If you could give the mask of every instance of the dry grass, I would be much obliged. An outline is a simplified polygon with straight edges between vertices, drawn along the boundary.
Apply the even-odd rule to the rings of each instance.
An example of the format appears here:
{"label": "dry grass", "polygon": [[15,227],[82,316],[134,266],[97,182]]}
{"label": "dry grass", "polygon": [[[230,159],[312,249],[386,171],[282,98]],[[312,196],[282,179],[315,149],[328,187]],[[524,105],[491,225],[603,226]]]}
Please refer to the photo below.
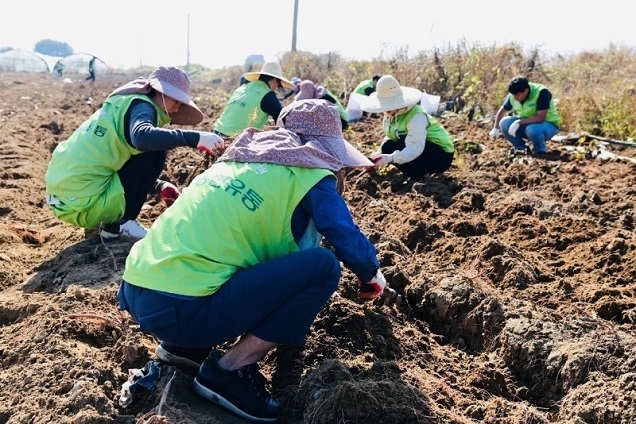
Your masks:
{"label": "dry grass", "polygon": [[[636,105],[636,50],[630,48],[610,46],[604,51],[583,52],[573,55],[548,55],[536,49],[525,51],[519,44],[491,45],[471,44],[462,40],[458,44],[410,55],[406,49],[395,51],[367,61],[352,61],[343,59],[338,53],[316,55],[305,51],[287,53],[278,58],[287,77],[298,76],[325,85],[345,102],[349,94],[357,83],[376,74],[393,74],[403,85],[414,86],[432,94],[440,95],[442,101],[457,100],[462,107],[462,113],[474,120],[494,114],[507,94],[507,82],[517,74],[524,74],[533,81],[544,84],[552,91],[564,120],[562,132],[588,132],[592,134],[622,140],[633,139],[636,131],[636,116],[632,112]],[[193,66],[190,73],[210,82],[210,86],[230,92],[235,88],[244,70],[240,65],[214,70]]]}

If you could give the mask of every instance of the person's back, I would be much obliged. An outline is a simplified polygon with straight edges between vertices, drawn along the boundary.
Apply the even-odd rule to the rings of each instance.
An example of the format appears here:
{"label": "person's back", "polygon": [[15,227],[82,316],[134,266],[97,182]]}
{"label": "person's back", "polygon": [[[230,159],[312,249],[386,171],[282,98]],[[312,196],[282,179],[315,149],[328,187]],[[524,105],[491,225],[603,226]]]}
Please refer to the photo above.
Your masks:
{"label": "person's back", "polygon": [[261,109],[260,104],[264,96],[268,94],[271,90],[269,86],[261,80],[240,85],[232,94],[219,117],[215,122],[214,127],[214,131],[225,137],[233,137],[248,127],[253,127],[262,129],[266,123],[269,116]]}
{"label": "person's back", "polygon": [[353,92],[366,96],[368,96],[376,90],[377,81],[380,79],[381,75],[374,75],[371,79],[365,80],[360,83],[354,88]]}
{"label": "person's back", "polygon": [[274,90],[284,86],[289,89],[293,88],[294,84],[282,76],[281,66],[275,62],[269,62],[264,64],[260,71],[244,73],[243,77],[248,83],[242,84],[234,91],[214,125],[214,132],[225,138],[234,137],[248,127],[263,129],[270,116],[276,121],[282,108],[280,101],[275,94]]}

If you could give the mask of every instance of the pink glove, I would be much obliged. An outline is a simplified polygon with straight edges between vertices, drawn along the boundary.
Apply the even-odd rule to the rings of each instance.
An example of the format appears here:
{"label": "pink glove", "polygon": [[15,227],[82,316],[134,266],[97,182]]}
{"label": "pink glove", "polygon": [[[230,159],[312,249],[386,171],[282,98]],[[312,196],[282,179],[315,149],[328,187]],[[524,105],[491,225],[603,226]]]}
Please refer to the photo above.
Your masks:
{"label": "pink glove", "polygon": [[200,135],[200,139],[196,149],[208,153],[212,153],[216,150],[222,150],[225,146],[224,141],[221,137],[214,133],[210,132],[201,132]]}
{"label": "pink glove", "polygon": [[392,155],[382,154],[379,155],[373,158],[373,163],[374,161],[375,166],[384,166],[389,164],[393,162],[393,158]]}
{"label": "pink glove", "polygon": [[373,299],[377,298],[381,296],[386,286],[386,281],[383,275],[379,269],[376,274],[370,281],[366,283],[362,283],[358,280],[360,286],[358,294],[361,299]]}
{"label": "pink glove", "polygon": [[162,199],[168,207],[172,205],[177,198],[179,197],[180,193],[176,186],[171,183],[167,182],[163,182],[160,189],[160,195]]}

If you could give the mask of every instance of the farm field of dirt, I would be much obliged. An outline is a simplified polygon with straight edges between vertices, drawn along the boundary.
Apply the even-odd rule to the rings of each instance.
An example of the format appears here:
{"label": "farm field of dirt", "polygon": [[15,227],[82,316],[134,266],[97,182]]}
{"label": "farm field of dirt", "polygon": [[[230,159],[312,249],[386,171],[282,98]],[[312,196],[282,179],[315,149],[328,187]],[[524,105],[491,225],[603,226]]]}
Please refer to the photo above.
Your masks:
{"label": "farm field of dirt", "polygon": [[[511,156],[505,139],[489,140],[490,124],[467,120],[463,115],[448,113],[439,118],[456,140],[457,155],[450,171],[404,188],[397,169],[384,169],[372,175],[349,169],[344,193],[357,223],[377,247],[382,268],[390,285],[405,297],[400,305],[363,302],[357,298],[355,277],[345,268],[339,289],[317,318],[302,348],[278,347],[261,364],[272,394],[285,405],[279,422],[296,424],[363,423],[636,423],[636,169],[634,148],[595,142],[550,142],[547,157]],[[119,405],[120,391],[131,369],[142,369],[154,356],[157,339],[138,331],[130,316],[119,311],[115,294],[131,242],[120,240],[102,242],[98,236],[56,220],[44,200],[44,175],[52,150],[98,108],[111,90],[133,78],[115,75],[97,79],[94,84],[81,81],[66,83],[47,75],[0,73],[0,424],[73,423],[238,423],[242,420],[196,396],[190,387],[194,372],[162,364],[160,377],[151,391],[139,392],[128,407]],[[200,169],[205,159],[195,149],[181,148],[171,151],[164,176],[182,189]],[[371,153],[383,137],[379,116],[352,123],[344,136],[365,153]],[[220,110],[207,104],[211,91],[194,78],[193,97],[206,116],[196,129],[210,130]],[[139,220],[148,226],[166,208],[159,198],[150,198]]]}

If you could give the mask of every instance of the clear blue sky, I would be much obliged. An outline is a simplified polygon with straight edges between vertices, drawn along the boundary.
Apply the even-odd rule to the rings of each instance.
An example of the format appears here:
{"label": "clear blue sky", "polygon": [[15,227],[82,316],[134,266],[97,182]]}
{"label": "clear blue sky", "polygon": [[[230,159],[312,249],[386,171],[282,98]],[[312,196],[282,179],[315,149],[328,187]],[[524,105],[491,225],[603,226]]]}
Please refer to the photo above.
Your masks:
{"label": "clear blue sky", "polygon": [[[104,2],[22,0],[3,5],[0,15],[0,47],[32,49],[36,42],[47,39],[68,43],[75,51],[93,53],[112,66],[122,68],[140,66],[185,65],[189,54],[190,62],[212,68],[243,64],[249,54],[263,54],[267,60],[274,60],[291,47],[294,0],[244,0],[238,1],[152,0],[111,0]],[[613,43],[619,46],[636,47],[636,35],[632,14],[627,12],[625,0],[611,0],[590,4],[550,0],[535,0],[524,3],[508,3],[497,1],[456,0],[452,2],[428,2],[413,0],[393,0],[378,3],[364,0],[299,0],[297,49],[314,53],[336,52],[347,59],[370,59],[376,57],[391,57],[397,51],[405,50],[411,55],[423,50],[454,45],[460,40],[488,46],[516,42],[528,49],[538,47],[544,51],[565,54],[588,50],[603,50]]]}

